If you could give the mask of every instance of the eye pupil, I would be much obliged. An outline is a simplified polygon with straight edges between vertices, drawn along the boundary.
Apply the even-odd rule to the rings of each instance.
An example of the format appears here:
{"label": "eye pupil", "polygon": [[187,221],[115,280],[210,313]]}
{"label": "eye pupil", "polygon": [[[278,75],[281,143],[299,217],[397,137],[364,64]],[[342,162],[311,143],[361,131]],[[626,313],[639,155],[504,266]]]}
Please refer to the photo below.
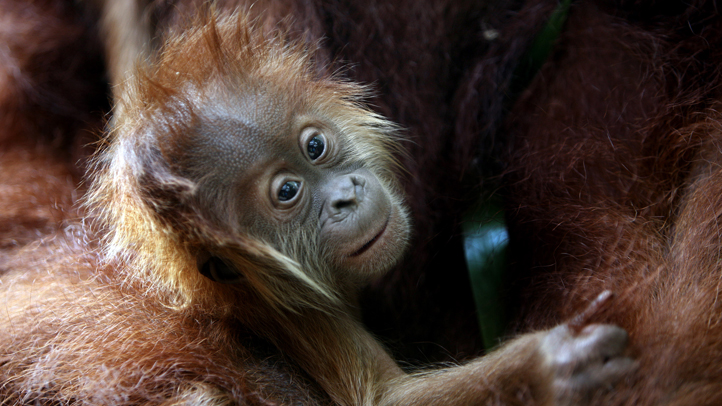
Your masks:
{"label": "eye pupil", "polygon": [[315,135],[309,142],[307,148],[308,154],[311,160],[314,160],[318,158],[323,154],[325,147],[325,143],[322,137]]}
{"label": "eye pupil", "polygon": [[299,182],[293,181],[288,181],[282,185],[278,194],[279,201],[288,201],[294,198],[298,192],[300,186]]}

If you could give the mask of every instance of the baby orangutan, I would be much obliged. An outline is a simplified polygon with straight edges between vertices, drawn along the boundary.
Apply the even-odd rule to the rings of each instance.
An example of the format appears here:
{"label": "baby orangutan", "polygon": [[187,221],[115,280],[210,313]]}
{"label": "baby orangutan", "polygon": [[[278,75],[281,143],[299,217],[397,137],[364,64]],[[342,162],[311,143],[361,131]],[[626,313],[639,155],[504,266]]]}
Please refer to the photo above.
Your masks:
{"label": "baby orangutan", "polygon": [[[395,126],[361,105],[365,88],[318,72],[313,51],[263,19],[211,10],[186,27],[168,32],[162,47],[140,62],[127,79],[120,79],[128,61],[110,58],[119,85],[111,130],[95,161],[87,203],[105,236],[97,242],[85,241],[87,253],[99,243],[103,259],[75,262],[74,281],[63,282],[40,269],[11,271],[2,276],[5,307],[1,312],[0,395],[11,403],[216,404],[255,404],[248,395],[255,375],[244,375],[243,340],[236,330],[217,326],[240,326],[269,341],[314,381],[335,405],[577,404],[596,391],[609,387],[635,364],[625,355],[626,331],[610,325],[558,326],[552,330],[521,336],[487,356],[459,366],[413,374],[404,373],[375,338],[360,324],[355,300],[360,287],[390,269],[405,253],[410,227],[395,176]],[[123,30],[143,31],[142,27],[109,23],[111,38],[131,38]],[[43,291],[42,300],[10,291]],[[280,404],[292,402],[279,394]]]}

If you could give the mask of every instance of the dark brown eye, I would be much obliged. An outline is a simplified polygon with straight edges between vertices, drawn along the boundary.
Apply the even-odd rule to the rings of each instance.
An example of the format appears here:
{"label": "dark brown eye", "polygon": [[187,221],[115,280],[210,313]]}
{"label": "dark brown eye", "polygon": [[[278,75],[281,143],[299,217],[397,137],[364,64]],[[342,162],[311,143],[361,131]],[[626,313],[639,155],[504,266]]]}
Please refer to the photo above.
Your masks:
{"label": "dark brown eye", "polygon": [[321,156],[322,156],[325,149],[325,141],[320,135],[316,135],[308,141],[307,150],[309,156],[311,160],[315,160]]}
{"label": "dark brown eye", "polygon": [[292,200],[297,194],[300,186],[300,183],[296,181],[286,181],[281,187],[279,191],[278,196],[279,201],[283,202]]}

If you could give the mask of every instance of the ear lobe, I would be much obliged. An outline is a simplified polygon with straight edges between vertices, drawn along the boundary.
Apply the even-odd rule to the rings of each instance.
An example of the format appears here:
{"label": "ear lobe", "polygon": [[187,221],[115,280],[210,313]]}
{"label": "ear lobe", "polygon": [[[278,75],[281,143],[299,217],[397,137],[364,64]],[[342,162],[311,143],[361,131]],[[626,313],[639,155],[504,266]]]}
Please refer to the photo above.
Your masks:
{"label": "ear lobe", "polygon": [[242,274],[231,264],[230,264],[222,258],[214,256],[212,256],[202,264],[199,268],[200,273],[206,277],[216,282],[227,284],[231,284],[240,283],[244,278]]}

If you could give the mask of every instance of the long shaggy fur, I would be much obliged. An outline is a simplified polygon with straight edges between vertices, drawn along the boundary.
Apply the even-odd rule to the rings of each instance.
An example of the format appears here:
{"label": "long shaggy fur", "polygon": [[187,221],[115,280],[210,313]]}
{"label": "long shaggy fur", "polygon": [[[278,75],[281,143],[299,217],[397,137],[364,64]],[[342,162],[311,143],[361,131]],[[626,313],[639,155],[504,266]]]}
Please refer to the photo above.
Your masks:
{"label": "long shaggy fur", "polygon": [[517,261],[512,303],[517,303],[517,327],[543,326],[574,314],[602,290],[611,290],[617,296],[597,320],[619,323],[630,332],[631,343],[641,363],[637,374],[610,398],[598,399],[598,404],[659,404],[714,405],[722,402],[719,337],[722,314],[718,298],[720,289],[719,244],[720,189],[720,73],[722,30],[716,2],[703,1],[688,3],[669,2],[667,8],[629,2],[615,8],[603,1],[573,4],[566,29],[555,54],[512,113],[509,126],[515,139],[509,157],[507,205],[512,227],[512,245]]}

